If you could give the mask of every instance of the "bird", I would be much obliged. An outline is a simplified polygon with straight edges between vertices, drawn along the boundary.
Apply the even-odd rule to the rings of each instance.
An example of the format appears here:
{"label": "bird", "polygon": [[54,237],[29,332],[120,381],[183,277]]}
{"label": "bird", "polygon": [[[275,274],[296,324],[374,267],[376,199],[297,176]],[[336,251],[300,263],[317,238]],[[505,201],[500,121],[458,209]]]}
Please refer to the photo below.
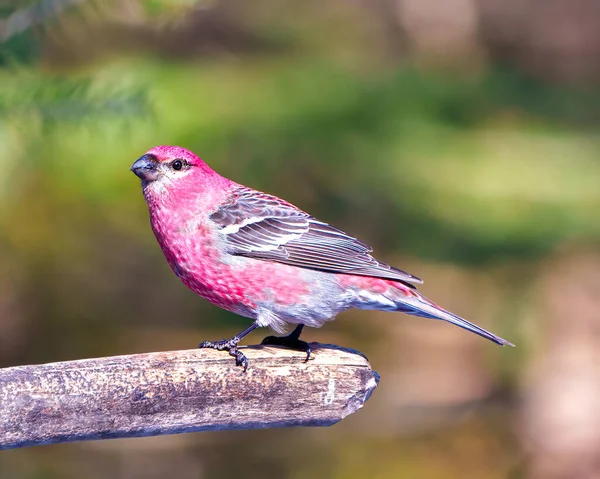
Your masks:
{"label": "bird", "polygon": [[[151,227],[171,269],[187,287],[213,304],[254,321],[250,326],[230,339],[201,342],[198,347],[226,351],[235,358],[235,365],[247,370],[249,361],[238,346],[241,340],[258,327],[270,327],[277,335],[266,337],[261,344],[279,345],[305,352],[307,362],[311,355],[310,345],[299,338],[304,326],[320,327],[339,313],[352,308],[398,312],[426,318],[446,321],[503,346],[515,346],[508,341],[442,308],[421,294],[415,285],[423,283],[421,279],[375,258],[371,247],[341,230],[313,216],[281,198],[247,187],[218,174],[193,152],[182,147],[162,145],[151,149],[133,163],[130,170],[141,179],[143,194],[148,206]],[[294,326],[293,331],[284,336]]]}

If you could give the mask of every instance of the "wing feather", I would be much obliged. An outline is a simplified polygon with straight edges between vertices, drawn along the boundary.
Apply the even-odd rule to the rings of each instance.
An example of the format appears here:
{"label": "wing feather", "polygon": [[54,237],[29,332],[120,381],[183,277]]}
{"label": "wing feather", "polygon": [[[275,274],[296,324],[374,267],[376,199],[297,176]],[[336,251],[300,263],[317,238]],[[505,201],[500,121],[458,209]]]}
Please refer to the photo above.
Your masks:
{"label": "wing feather", "polygon": [[335,273],[351,274],[389,279],[403,282],[422,283],[419,278],[377,260],[371,254],[372,248],[340,230],[320,221],[292,205],[274,196],[240,186],[232,194],[227,202],[211,215],[211,220],[221,227],[221,233],[225,236],[229,253],[261,260],[273,261],[300,267]]}

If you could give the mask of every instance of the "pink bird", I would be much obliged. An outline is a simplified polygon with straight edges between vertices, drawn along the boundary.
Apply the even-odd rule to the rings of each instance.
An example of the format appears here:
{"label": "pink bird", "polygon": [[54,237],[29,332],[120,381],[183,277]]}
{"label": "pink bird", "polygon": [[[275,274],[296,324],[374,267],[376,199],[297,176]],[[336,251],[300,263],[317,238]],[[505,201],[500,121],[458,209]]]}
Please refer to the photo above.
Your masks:
{"label": "pink bird", "polygon": [[248,367],[247,357],[237,348],[241,339],[258,327],[269,327],[281,335],[289,324],[296,325],[292,333],[284,337],[268,336],[262,343],[283,345],[306,352],[306,361],[310,356],[310,346],[298,338],[304,326],[319,327],[342,311],[352,308],[401,312],[422,317],[447,321],[501,345],[513,344],[440,307],[419,293],[413,283],[423,283],[419,278],[384,263],[371,256],[372,248],[340,230],[317,219],[280,198],[248,188],[219,175],[191,151],[176,146],[158,146],[150,150],[132,165],[131,169],[142,181],[143,192],[149,208],[151,226],[166,258],[174,273],[193,291],[218,306],[253,320],[252,325],[231,339],[203,342],[198,347],[229,351],[238,366]]}

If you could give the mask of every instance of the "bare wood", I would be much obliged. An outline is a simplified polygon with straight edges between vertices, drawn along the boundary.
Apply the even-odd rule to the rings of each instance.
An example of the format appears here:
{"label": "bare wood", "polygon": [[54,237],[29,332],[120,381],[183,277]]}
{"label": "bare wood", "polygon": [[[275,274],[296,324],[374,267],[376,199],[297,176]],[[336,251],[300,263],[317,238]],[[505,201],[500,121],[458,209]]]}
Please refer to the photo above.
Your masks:
{"label": "bare wood", "polygon": [[378,377],[362,354],[335,346],[311,344],[314,360],[303,362],[304,353],[274,347],[258,346],[243,348],[251,364],[245,374],[226,353],[207,349],[151,353],[15,367],[0,369],[0,450],[42,444],[98,439],[160,435],[195,431],[303,426],[329,426],[360,409],[377,385]]}

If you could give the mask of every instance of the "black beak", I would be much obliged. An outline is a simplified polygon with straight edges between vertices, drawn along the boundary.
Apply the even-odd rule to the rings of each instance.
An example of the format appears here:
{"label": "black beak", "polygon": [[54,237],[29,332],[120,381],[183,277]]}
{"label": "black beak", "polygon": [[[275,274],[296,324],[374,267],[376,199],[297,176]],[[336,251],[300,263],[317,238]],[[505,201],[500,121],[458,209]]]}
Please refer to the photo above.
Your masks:
{"label": "black beak", "polygon": [[155,180],[158,176],[157,170],[158,162],[156,158],[153,155],[147,154],[135,161],[130,169],[135,174],[144,181],[151,181]]}

